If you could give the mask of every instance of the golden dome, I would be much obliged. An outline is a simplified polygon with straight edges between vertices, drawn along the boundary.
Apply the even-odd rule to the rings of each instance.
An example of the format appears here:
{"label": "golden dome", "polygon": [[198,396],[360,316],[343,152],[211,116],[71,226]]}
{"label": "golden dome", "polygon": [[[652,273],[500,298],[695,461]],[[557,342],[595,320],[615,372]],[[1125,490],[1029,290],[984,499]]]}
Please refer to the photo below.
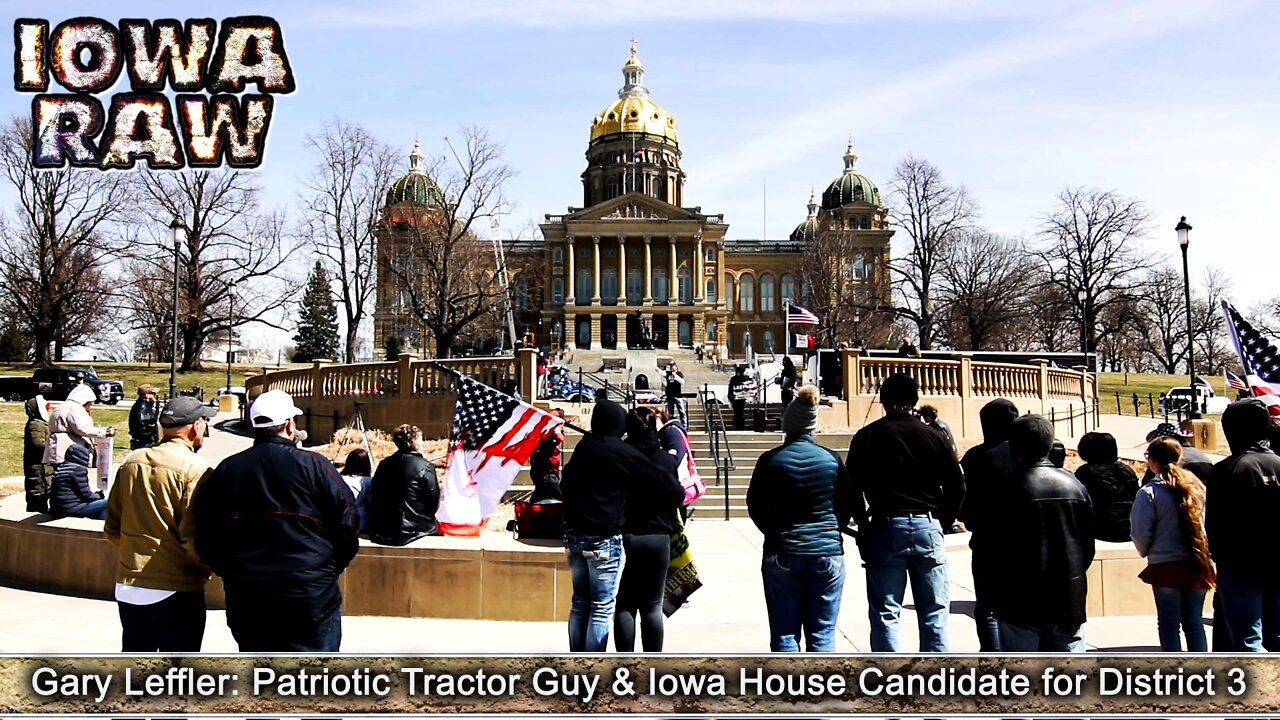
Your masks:
{"label": "golden dome", "polygon": [[594,117],[591,128],[591,141],[610,135],[625,133],[641,133],[663,138],[678,145],[678,132],[675,118],[652,99],[643,84],[644,67],[637,55],[637,47],[633,39],[630,55],[622,69],[626,83],[618,93],[619,97]]}

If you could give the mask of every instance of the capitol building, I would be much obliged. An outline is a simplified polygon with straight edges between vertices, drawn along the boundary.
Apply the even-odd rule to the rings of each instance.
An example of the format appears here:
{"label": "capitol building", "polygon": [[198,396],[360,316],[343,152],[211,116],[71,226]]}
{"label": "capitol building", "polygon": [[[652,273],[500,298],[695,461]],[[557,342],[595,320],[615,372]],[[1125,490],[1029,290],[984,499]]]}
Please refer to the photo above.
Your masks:
{"label": "capitol building", "polygon": [[[740,358],[749,345],[755,352],[783,352],[785,299],[822,314],[823,301],[813,297],[805,264],[813,262],[814,248],[844,247],[848,282],[862,285],[870,297],[887,297],[886,263],[892,234],[879,188],[858,170],[852,143],[844,150],[841,173],[808,199],[807,214],[785,240],[731,238],[729,219],[695,204],[686,196],[677,118],[653,98],[645,82],[645,70],[634,43],[622,68],[623,84],[614,99],[591,118],[582,181],[581,206],[545,216],[539,238],[505,244],[518,332],[548,351],[569,347],[611,350],[649,344],[659,348],[707,346]],[[385,217],[409,217],[416,206],[441,202],[440,191],[423,170],[421,151],[415,146],[408,173],[394,182],[387,194]],[[423,344],[405,310],[394,301],[398,293],[392,273],[380,272],[374,321],[376,348],[396,333],[410,349]],[[379,241],[394,243],[393,233],[388,232]]]}

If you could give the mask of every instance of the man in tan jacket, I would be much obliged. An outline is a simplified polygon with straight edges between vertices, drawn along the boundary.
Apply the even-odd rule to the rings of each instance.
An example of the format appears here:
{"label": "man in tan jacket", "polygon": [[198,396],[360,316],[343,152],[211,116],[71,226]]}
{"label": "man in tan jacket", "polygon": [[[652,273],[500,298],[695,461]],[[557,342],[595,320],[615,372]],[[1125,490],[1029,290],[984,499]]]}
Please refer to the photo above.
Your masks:
{"label": "man in tan jacket", "polygon": [[121,464],[110,492],[104,532],[117,549],[116,596],[122,628],[122,652],[199,652],[206,620],[204,588],[210,571],[199,561],[194,549],[194,512],[189,508],[197,485],[212,472],[212,466],[196,454],[203,442],[207,423],[216,412],[190,396],[171,399],[160,412],[161,440],[157,445],[132,452]]}

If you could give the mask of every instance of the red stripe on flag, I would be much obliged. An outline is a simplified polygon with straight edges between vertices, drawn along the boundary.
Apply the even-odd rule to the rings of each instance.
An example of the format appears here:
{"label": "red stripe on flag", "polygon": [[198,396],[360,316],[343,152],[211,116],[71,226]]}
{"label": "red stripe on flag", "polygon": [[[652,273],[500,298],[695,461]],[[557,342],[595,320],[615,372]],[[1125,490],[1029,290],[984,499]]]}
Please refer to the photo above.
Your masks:
{"label": "red stripe on flag", "polygon": [[462,525],[438,521],[438,527],[443,534],[447,535],[461,537],[479,537],[481,533],[481,526],[477,525]]}

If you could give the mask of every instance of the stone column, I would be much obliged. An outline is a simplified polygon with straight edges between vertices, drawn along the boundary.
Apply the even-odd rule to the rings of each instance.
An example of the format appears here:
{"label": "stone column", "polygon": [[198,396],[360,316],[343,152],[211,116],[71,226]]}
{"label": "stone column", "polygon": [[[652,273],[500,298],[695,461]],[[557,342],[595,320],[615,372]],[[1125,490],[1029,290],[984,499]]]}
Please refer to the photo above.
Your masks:
{"label": "stone column", "polygon": [[625,236],[618,236],[618,246],[619,260],[618,267],[620,292],[616,304],[622,306],[627,305],[627,293],[628,287],[627,278],[626,255],[626,241]]}
{"label": "stone column", "polygon": [[677,240],[676,236],[669,236],[669,251],[670,255],[668,285],[668,296],[667,305],[678,305],[679,293],[679,285],[677,275]]}
{"label": "stone column", "polygon": [[705,267],[704,246],[702,236],[700,233],[696,236],[695,257],[693,279],[693,299],[696,304],[701,304],[704,300],[705,280],[704,276],[705,272]]}
{"label": "stone column", "polygon": [[643,237],[644,249],[644,291],[643,304],[649,306],[653,304],[652,289],[652,267],[651,236],[646,235]]}
{"label": "stone column", "polygon": [[574,240],[574,236],[570,235],[566,237],[566,244],[568,277],[567,282],[568,286],[565,301],[565,305],[573,305],[577,302],[575,301],[576,283],[576,256]]}
{"label": "stone column", "polygon": [[[597,234],[592,237],[593,245],[593,289],[592,304],[597,305],[601,303],[601,284],[600,242],[600,238]],[[593,323],[596,321],[593,316]],[[597,331],[593,330],[593,333]]]}

